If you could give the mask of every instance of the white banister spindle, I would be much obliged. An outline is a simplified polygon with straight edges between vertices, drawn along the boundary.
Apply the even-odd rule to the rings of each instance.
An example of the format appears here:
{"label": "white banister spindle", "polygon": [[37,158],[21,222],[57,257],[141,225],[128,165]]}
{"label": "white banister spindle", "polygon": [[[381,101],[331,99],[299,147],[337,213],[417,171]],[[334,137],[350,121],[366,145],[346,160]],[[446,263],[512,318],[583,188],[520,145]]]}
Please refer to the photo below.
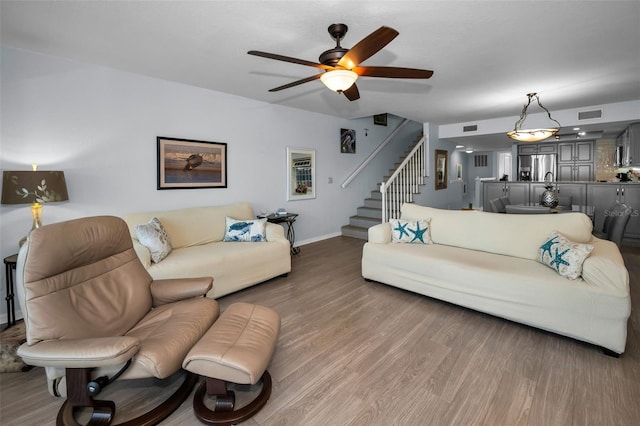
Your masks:
{"label": "white banister spindle", "polygon": [[382,223],[386,222],[391,218],[399,218],[401,206],[406,202],[413,202],[413,194],[418,192],[419,185],[422,185],[425,174],[425,151],[424,147],[425,143],[425,136],[422,137],[409,154],[386,182],[382,182],[380,187],[382,202]]}

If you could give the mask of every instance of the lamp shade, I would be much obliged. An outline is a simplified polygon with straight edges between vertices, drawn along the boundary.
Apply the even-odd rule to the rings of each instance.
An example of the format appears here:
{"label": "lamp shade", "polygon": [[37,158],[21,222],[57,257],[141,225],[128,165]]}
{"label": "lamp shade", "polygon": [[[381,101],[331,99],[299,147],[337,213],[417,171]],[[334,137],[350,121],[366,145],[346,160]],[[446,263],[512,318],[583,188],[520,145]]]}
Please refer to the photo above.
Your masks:
{"label": "lamp shade", "polygon": [[545,129],[524,129],[511,131],[507,133],[507,136],[512,139],[522,142],[536,142],[544,140],[555,135],[559,130],[558,128],[549,128]]}
{"label": "lamp shade", "polygon": [[69,200],[66,183],[63,171],[4,171],[1,202],[3,204],[30,204],[35,202],[42,203],[65,201]]}
{"label": "lamp shade", "polygon": [[323,83],[327,87],[331,90],[338,92],[342,92],[350,88],[354,84],[358,77],[358,74],[352,71],[346,70],[333,70],[323,73],[320,78]]}

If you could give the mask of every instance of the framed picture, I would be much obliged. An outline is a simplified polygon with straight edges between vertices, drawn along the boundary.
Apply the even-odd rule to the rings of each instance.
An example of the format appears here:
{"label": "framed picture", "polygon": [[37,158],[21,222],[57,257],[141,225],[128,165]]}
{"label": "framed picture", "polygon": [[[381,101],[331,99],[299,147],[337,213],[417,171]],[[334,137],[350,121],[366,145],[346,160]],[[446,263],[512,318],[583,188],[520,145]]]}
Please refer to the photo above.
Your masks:
{"label": "framed picture", "polygon": [[356,153],[356,134],[355,130],[351,129],[340,129],[340,153]]}
{"label": "framed picture", "polygon": [[311,149],[287,147],[287,201],[301,200],[308,199],[312,199],[316,197],[315,188],[315,150]]}
{"label": "framed picture", "polygon": [[373,118],[374,125],[378,125],[387,126],[387,113],[383,113],[383,114],[374,115]]}
{"label": "framed picture", "polygon": [[227,188],[227,143],[211,142],[161,137],[157,137],[157,189]]}
{"label": "framed picture", "polygon": [[462,164],[460,163],[459,162],[456,166],[456,179],[458,180],[462,180]]}
{"label": "framed picture", "polygon": [[448,151],[444,150],[435,149],[435,169],[436,173],[435,186],[435,190],[447,189],[448,169],[447,161],[448,157]]}

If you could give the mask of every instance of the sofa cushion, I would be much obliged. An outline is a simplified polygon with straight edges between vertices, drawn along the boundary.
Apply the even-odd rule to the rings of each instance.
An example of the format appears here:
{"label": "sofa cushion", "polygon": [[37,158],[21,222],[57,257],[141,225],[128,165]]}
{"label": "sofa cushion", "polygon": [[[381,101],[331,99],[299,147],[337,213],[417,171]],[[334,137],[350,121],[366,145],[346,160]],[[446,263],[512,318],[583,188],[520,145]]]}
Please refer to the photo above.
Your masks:
{"label": "sofa cushion", "polygon": [[237,203],[228,205],[216,206],[194,207],[175,210],[128,214],[123,217],[129,226],[132,238],[137,239],[135,231],[135,225],[148,222],[151,218],[156,217],[160,220],[169,237],[173,249],[200,245],[223,240],[225,233],[225,219],[227,215],[238,219],[254,219],[252,204],[248,203]]}
{"label": "sofa cushion", "polygon": [[267,219],[265,218],[250,220],[240,220],[229,217],[226,217],[225,221],[226,223],[224,241],[227,242],[263,242],[267,241],[265,228]]}
{"label": "sofa cushion", "polygon": [[390,219],[391,229],[392,243],[407,243],[432,244],[429,232],[429,221],[424,219],[422,220],[414,220],[410,221],[399,219]]}
{"label": "sofa cushion", "polygon": [[546,265],[553,269],[562,276],[571,279],[576,279],[581,276],[583,263],[593,250],[593,246],[589,244],[581,244],[570,241],[557,231],[553,231],[539,248],[537,261]]}
{"label": "sofa cushion", "polygon": [[155,216],[146,224],[135,225],[136,235],[141,244],[148,248],[153,262],[158,263],[168,256],[172,249],[168,236],[160,221]]}
{"label": "sofa cushion", "polygon": [[290,243],[283,235],[283,227],[275,224],[268,224],[281,236],[264,243],[248,243],[222,242],[182,248],[173,250],[171,256],[166,261],[151,265],[148,272],[156,279],[160,279],[176,277],[193,277],[212,276],[214,280],[213,289],[208,292],[209,297],[216,298],[280,275],[289,272],[291,268]]}
{"label": "sofa cushion", "polygon": [[430,233],[434,244],[441,244],[534,260],[537,260],[538,249],[553,230],[559,230],[566,237],[572,241],[580,243],[587,243],[591,240],[592,223],[588,216],[577,212],[558,214],[534,215],[506,215],[477,211],[447,210],[421,206],[407,203],[402,206],[402,220],[430,219]]}

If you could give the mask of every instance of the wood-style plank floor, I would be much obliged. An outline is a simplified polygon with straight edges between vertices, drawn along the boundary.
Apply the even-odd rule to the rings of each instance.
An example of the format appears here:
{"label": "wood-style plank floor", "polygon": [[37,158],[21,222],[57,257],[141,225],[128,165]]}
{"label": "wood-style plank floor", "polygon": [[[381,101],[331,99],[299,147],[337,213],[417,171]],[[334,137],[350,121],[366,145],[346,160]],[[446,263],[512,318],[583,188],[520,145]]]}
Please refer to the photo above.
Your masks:
{"label": "wood-style plank floor", "polygon": [[[272,395],[265,408],[245,424],[250,426],[267,425],[636,425],[640,423],[640,315],[635,307],[640,300],[640,248],[624,248],[624,256],[631,278],[633,310],[629,325],[627,351],[620,359],[606,357],[597,347],[377,283],[366,283],[359,274],[363,241],[346,237],[337,237],[303,246],[300,254],[293,257],[293,270],[290,274],[220,299],[222,310],[237,300],[258,303],[275,308],[283,319],[277,349],[269,368],[273,381]],[[52,425],[62,401],[47,394],[43,369],[35,368],[28,372],[0,374],[0,425]],[[179,376],[161,383],[155,380],[118,382],[107,388],[101,397],[117,399],[119,421],[160,400],[177,386]],[[188,400],[163,425],[198,425]]]}

